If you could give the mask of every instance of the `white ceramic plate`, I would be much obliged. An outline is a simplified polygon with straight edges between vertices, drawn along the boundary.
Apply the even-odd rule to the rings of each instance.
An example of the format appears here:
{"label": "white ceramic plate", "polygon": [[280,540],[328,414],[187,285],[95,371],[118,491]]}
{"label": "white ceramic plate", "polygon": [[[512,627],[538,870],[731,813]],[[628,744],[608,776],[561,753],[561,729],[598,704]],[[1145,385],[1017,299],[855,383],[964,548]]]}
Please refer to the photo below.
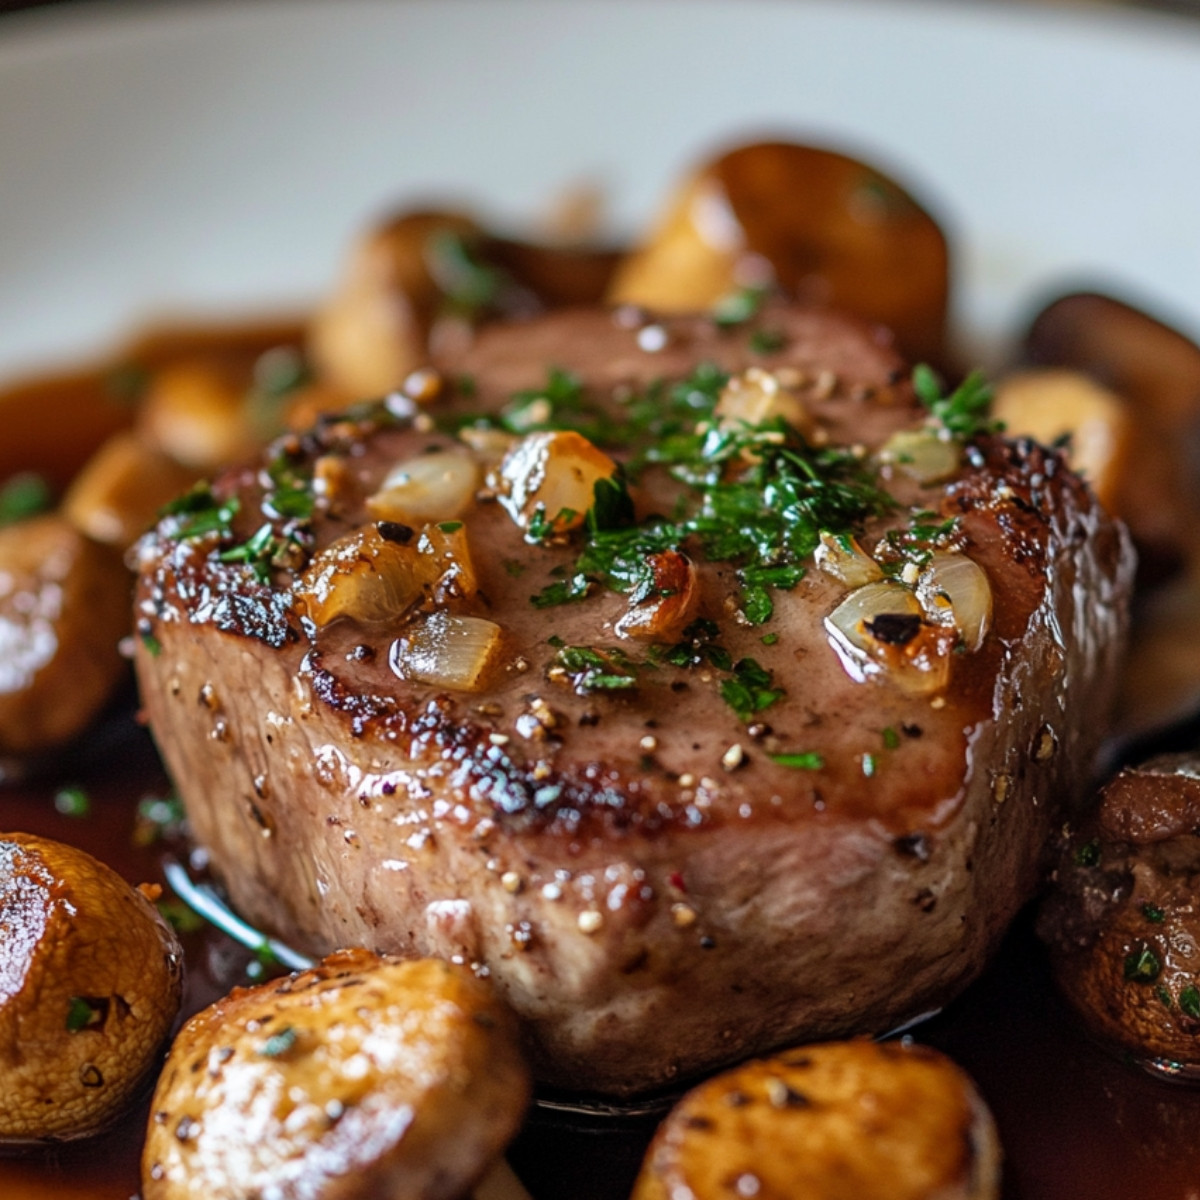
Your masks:
{"label": "white ceramic plate", "polygon": [[958,251],[960,323],[975,344],[1011,330],[1044,291],[1081,280],[1102,282],[1200,329],[1200,23],[1105,9],[856,0],[342,0],[169,6],[71,6],[0,18],[0,372],[94,351],[144,317],[301,306],[326,288],[351,233],[390,202],[437,195],[466,197],[507,222],[532,219],[566,185],[594,179],[609,188],[617,228],[636,229],[684,165],[716,145],[767,131],[818,141],[871,158],[907,182],[942,216]]}

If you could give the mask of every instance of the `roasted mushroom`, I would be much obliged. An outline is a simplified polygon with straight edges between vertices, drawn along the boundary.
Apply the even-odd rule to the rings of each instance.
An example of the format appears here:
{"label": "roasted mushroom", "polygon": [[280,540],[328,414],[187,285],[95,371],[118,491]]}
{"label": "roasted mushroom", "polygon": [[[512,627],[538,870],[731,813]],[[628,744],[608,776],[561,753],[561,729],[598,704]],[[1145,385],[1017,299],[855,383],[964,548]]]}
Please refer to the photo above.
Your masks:
{"label": "roasted mushroom", "polygon": [[999,1195],[1000,1152],[991,1116],[968,1077],[938,1051],[906,1042],[879,1043],[859,1040],[803,1047],[738,1067],[697,1087],[682,1100],[659,1129],[649,1149],[632,1200],[728,1200],[739,1197],[775,1200],[992,1200]]}
{"label": "roasted mushroom", "polygon": [[487,984],[464,968],[433,960],[402,961],[357,950],[335,953],[316,967],[249,989],[239,989],[195,1017],[178,1034],[154,1097],[142,1165],[144,1200],[230,1200],[264,1196],[321,1198],[382,1197],[457,1200],[477,1181],[519,1127],[529,1098],[529,1074],[517,1050],[514,1024]]}
{"label": "roasted mushroom", "polygon": [[81,732],[99,712],[127,670],[117,650],[120,639],[128,631],[131,583],[117,552],[88,540],[60,515],[43,515],[0,529],[0,754],[25,755],[55,747]]}
{"label": "roasted mushroom", "polygon": [[0,1145],[79,1139],[103,1131],[136,1098],[168,1034],[180,1004],[183,956],[177,939],[146,895],[80,849],[19,832],[0,835],[0,1097]]}
{"label": "roasted mushroom", "polygon": [[1032,321],[1024,339],[1022,358],[1031,367],[1065,368],[1082,373],[1126,402],[1128,407],[1127,444],[1112,503],[1130,526],[1141,555],[1140,576],[1149,583],[1175,572],[1183,561],[1200,553],[1191,499],[1200,485],[1200,346],[1172,326],[1122,301],[1106,295],[1080,292],[1066,295],[1045,306]]}
{"label": "roasted mushroom", "polygon": [[1039,932],[1049,946],[1055,979],[1086,1025],[1099,1039],[1134,1056],[1153,1069],[1200,1077],[1200,837],[1200,754],[1159,756],[1138,767],[1121,770],[1103,791],[1098,813],[1068,839],[1052,890],[1039,917]]}
{"label": "roasted mushroom", "polygon": [[691,311],[713,308],[745,288],[774,284],[800,300],[831,305],[892,329],[907,358],[941,361],[948,294],[948,249],[938,224],[909,192],[874,168],[844,155],[810,146],[773,142],[743,145],[700,166],[678,188],[649,239],[621,263],[610,287],[608,300],[665,311]]}

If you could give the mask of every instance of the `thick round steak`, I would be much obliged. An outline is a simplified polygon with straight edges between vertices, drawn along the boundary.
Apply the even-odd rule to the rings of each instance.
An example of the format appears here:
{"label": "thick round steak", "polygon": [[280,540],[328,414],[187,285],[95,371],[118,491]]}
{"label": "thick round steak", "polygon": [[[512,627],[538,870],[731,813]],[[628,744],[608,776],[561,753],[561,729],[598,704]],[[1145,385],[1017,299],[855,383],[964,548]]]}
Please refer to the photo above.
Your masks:
{"label": "thick round steak", "polygon": [[[971,387],[926,413],[884,335],[824,312],[774,307],[739,325],[585,311],[489,329],[454,360],[410,380],[404,393],[277,444],[259,466],[233,472],[178,506],[140,546],[138,667],[147,714],[201,842],[242,913],[314,954],[345,946],[461,960],[490,975],[521,1020],[538,1077],[552,1084],[624,1095],[791,1041],[886,1029],[945,1001],[974,976],[1035,884],[1047,831],[1085,784],[1104,724],[1123,636],[1132,557],[1125,537],[1053,451],[980,432]],[[594,475],[582,504],[561,499]]]}

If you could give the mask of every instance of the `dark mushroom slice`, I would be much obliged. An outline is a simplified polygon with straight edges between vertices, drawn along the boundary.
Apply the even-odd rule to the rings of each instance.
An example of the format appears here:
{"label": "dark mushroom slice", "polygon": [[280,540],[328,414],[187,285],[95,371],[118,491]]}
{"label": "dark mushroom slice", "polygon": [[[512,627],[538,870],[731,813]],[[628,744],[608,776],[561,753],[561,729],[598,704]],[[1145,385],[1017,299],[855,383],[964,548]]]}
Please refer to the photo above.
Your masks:
{"label": "dark mushroom slice", "polygon": [[1093,291],[1064,295],[1045,306],[1032,320],[1023,340],[1022,359],[1028,366],[1068,368],[1082,373],[1127,402],[1130,416],[1129,447],[1113,507],[1128,522],[1141,554],[1141,578],[1152,582],[1176,572],[1184,560],[1195,557],[1200,546],[1192,499],[1200,489],[1200,346],[1164,321],[1116,298]]}
{"label": "dark mushroom slice", "polygon": [[804,302],[827,304],[892,329],[903,353],[913,361],[942,361],[949,286],[949,255],[946,239],[937,221],[908,190],[873,166],[834,151],[782,141],[743,145],[701,165],[678,186],[651,236],[619,266],[607,299],[672,312],[712,309],[749,286],[773,284]]}
{"label": "dark mushroom slice", "polygon": [[1055,885],[1039,916],[1039,933],[1049,946],[1053,971],[1060,988],[1094,1036],[1159,1072],[1200,1080],[1200,832],[1200,754],[1158,756],[1138,767],[1123,769],[1104,790],[1097,814],[1069,838],[1055,877]]}
{"label": "dark mushroom slice", "polygon": [[0,1096],[0,1145],[34,1144],[87,1137],[103,1131],[135,1101],[154,1066],[180,1005],[183,958],[179,942],[146,895],[82,850],[30,834],[0,834]]}

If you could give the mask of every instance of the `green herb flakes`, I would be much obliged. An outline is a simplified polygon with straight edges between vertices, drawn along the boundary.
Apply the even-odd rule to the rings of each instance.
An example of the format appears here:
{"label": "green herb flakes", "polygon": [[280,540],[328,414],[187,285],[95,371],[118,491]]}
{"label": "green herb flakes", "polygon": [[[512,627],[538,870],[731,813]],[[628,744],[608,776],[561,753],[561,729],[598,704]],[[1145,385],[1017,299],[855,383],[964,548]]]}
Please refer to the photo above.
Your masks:
{"label": "green herb flakes", "polygon": [[107,1015],[109,1003],[106,998],[72,996],[69,1001],[65,1027],[68,1032],[75,1033],[102,1025]]}
{"label": "green herb flakes", "polygon": [[786,338],[782,331],[771,329],[759,329],[752,332],[748,342],[751,352],[760,355],[768,355],[780,351],[786,345]]}
{"label": "green herb flakes", "polygon": [[1200,1020],[1200,992],[1195,985],[1187,985],[1180,991],[1178,999],[1180,1010],[1190,1018]]}
{"label": "green herb flakes", "polygon": [[749,321],[758,314],[766,297],[765,289],[758,287],[745,287],[720,299],[714,307],[712,314],[714,322],[722,328],[731,328]]}
{"label": "green herb flakes", "polygon": [[1142,904],[1140,910],[1144,918],[1149,922],[1156,924],[1161,924],[1165,918],[1165,914],[1163,909],[1148,902]]}
{"label": "green herb flakes", "polygon": [[772,687],[773,673],[751,658],[742,658],[734,665],[732,677],[721,681],[720,694],[724,700],[744,722],[748,722],[753,715],[771,706],[786,695],[783,690]]}
{"label": "green herb flakes", "polygon": [[61,788],[54,796],[54,806],[57,812],[63,815],[78,818],[88,816],[91,807],[90,799],[86,791],[81,787],[74,785]]}
{"label": "green herb flakes", "polygon": [[941,381],[929,365],[920,364],[914,368],[912,378],[913,385],[918,397],[928,410],[934,422],[953,437],[966,440],[978,434],[998,431],[1001,425],[989,418],[993,395],[981,372],[974,371],[951,393],[944,396]]}
{"label": "green herb flakes", "polygon": [[825,764],[823,756],[815,752],[795,752],[769,755],[770,759],[777,764],[788,768],[804,770],[821,770]]}
{"label": "green herb flakes", "polygon": [[290,1026],[285,1027],[269,1037],[259,1048],[259,1052],[262,1056],[270,1058],[278,1058],[290,1051],[296,1043],[298,1035],[294,1027]]}
{"label": "green herb flakes", "polygon": [[1093,838],[1076,849],[1073,856],[1073,861],[1076,866],[1085,867],[1094,867],[1100,862],[1101,854],[1101,847],[1098,839]]}
{"label": "green herb flakes", "polygon": [[51,507],[53,499],[49,486],[42,476],[34,472],[20,472],[9,477],[0,487],[0,527],[16,523],[45,511]]}
{"label": "green herb flakes", "polygon": [[179,837],[183,832],[186,816],[182,801],[174,793],[166,796],[145,796],[138,803],[133,832],[133,844],[142,847],[152,845],[166,838]]}
{"label": "green herb flakes", "polygon": [[901,743],[900,736],[894,728],[890,727],[886,727],[882,732],[882,739],[884,747],[889,750],[893,750],[898,749]]}
{"label": "green herb flakes", "polygon": [[549,669],[550,679],[566,677],[580,695],[598,692],[624,691],[636,688],[638,664],[618,649],[561,645],[561,639],[554,638],[550,644],[558,643],[559,647]]}
{"label": "green herb flakes", "polygon": [[163,919],[177,932],[185,935],[197,932],[207,926],[204,918],[182,900],[160,900],[156,907]]}
{"label": "green herb flakes", "polygon": [[1128,981],[1139,983],[1152,983],[1157,979],[1162,969],[1161,962],[1150,946],[1143,943],[1138,945],[1124,960],[1123,969],[1124,978]]}

